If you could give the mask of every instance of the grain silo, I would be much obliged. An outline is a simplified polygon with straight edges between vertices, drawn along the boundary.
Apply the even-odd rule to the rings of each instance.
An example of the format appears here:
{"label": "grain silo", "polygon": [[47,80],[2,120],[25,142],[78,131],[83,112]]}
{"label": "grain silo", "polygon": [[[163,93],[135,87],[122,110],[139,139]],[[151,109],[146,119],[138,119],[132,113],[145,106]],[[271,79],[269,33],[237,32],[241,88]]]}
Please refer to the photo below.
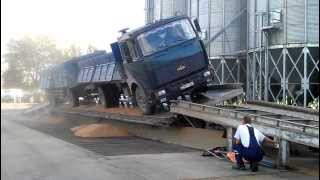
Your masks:
{"label": "grain silo", "polygon": [[187,5],[187,1],[185,0],[146,0],[146,23],[148,23],[152,22],[156,20],[164,19],[175,15],[186,15]]}
{"label": "grain silo", "polygon": [[211,60],[215,74],[214,82],[217,84],[231,84],[245,82],[245,76],[242,75],[245,70],[246,38],[246,0],[189,0],[189,16],[198,18],[201,28],[203,29],[206,36],[205,42],[211,40],[207,47],[209,56]]}
{"label": "grain silo", "polygon": [[307,106],[309,102],[315,99],[319,96],[319,65],[318,67],[319,59],[319,0],[248,0],[248,46],[247,67],[249,71],[247,71],[247,98],[253,100],[282,101],[285,103]]}
{"label": "grain silo", "polygon": [[203,31],[204,42],[209,42],[207,45],[208,54],[211,60],[215,74],[215,84],[222,84],[245,83],[246,95],[248,100],[281,101],[285,103],[304,106],[308,106],[308,103],[315,100],[319,97],[319,25],[319,0],[283,0],[146,0],[146,22],[151,22],[158,19],[162,19],[177,14],[185,14],[192,18],[198,18],[201,27]]}

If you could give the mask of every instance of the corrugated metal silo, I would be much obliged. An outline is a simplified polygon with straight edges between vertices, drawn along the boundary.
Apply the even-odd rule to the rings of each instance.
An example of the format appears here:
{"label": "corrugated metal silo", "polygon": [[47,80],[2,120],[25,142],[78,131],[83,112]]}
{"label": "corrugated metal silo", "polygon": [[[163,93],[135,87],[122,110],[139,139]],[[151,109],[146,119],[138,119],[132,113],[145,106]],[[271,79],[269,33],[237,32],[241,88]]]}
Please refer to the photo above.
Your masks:
{"label": "corrugated metal silo", "polygon": [[[255,100],[278,101],[288,101],[293,104],[307,106],[309,102],[319,97],[319,78],[317,74],[319,73],[319,0],[145,0],[154,5],[149,10],[153,12],[147,15],[152,16],[147,22],[149,22],[174,15],[178,11],[182,14],[186,14],[192,18],[198,18],[201,28],[206,32],[207,40],[213,37],[217,38],[207,46],[207,50],[213,65],[215,76],[215,83],[219,84],[247,82],[246,90],[248,99]],[[231,21],[236,17],[238,17],[235,21]],[[243,77],[244,72],[248,73]],[[243,53],[248,55],[243,57]],[[240,13],[245,11],[248,13]],[[229,22],[233,22],[230,26]],[[221,35],[216,36],[217,33]]]}
{"label": "corrugated metal silo", "polygon": [[[216,37],[208,46],[207,51],[212,63],[215,75],[214,83],[219,84],[242,83],[245,79],[241,72],[245,70],[245,58],[247,34],[246,31],[246,0],[203,0],[193,1],[191,0],[189,14],[192,17],[198,17],[201,28],[206,32],[207,40]],[[195,12],[193,6],[198,7],[198,12]],[[199,16],[195,16],[196,13]]]}
{"label": "corrugated metal silo", "polygon": [[[210,56],[233,55],[238,55],[240,51],[246,50],[246,34],[241,34],[241,32],[245,32],[246,24],[244,23],[246,18],[245,13],[243,13],[240,18],[227,28],[223,34],[219,37],[211,44],[210,51]],[[246,4],[244,0],[211,0],[210,17],[210,36],[212,37],[222,29],[228,25],[242,10],[246,8]],[[243,38],[243,41],[240,40]]]}
{"label": "corrugated metal silo", "polygon": [[175,15],[185,15],[187,10],[187,1],[185,0],[146,0],[146,16],[150,15],[151,16],[153,17],[146,19],[146,23],[148,23],[152,22],[156,20],[164,19]]}
{"label": "corrugated metal silo", "polygon": [[145,23],[147,24],[153,21],[154,17],[154,0],[146,0],[145,3]]}
{"label": "corrugated metal silo", "polygon": [[315,99],[319,96],[319,80],[318,76],[319,70],[318,64],[319,60],[319,0],[248,0],[248,70],[247,98],[254,100],[279,101],[284,101],[284,103],[307,106],[309,102]]}

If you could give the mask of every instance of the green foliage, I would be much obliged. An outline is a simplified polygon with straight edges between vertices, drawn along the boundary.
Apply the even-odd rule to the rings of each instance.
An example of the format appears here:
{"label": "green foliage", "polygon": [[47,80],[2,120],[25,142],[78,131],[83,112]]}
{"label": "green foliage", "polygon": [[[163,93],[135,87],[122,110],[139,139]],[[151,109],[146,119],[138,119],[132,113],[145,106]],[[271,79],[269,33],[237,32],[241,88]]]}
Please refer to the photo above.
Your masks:
{"label": "green foliage", "polygon": [[23,83],[23,73],[17,68],[11,68],[2,73],[2,77],[4,81],[4,87],[7,88],[20,88]]}
{"label": "green foliage", "polygon": [[[7,63],[8,67],[2,74],[2,77],[4,82],[3,87],[6,88],[15,88],[30,89],[30,90],[38,88],[40,76],[40,72],[45,69],[53,65],[61,63],[73,57],[81,55],[81,49],[75,45],[71,45],[68,49],[58,49],[54,41],[46,37],[26,37],[16,40],[12,40],[8,42],[7,47],[7,52],[4,56],[5,63]],[[89,45],[87,52],[93,52],[96,48]]]}
{"label": "green foliage", "polygon": [[4,88],[23,88],[32,89],[38,86],[39,72],[45,68],[57,62],[63,58],[62,54],[56,47],[55,43],[51,40],[45,37],[29,38],[31,37],[25,37],[18,40],[12,40],[7,44],[8,52],[4,56],[5,61],[8,65],[8,69],[4,72],[3,76],[4,80]]}

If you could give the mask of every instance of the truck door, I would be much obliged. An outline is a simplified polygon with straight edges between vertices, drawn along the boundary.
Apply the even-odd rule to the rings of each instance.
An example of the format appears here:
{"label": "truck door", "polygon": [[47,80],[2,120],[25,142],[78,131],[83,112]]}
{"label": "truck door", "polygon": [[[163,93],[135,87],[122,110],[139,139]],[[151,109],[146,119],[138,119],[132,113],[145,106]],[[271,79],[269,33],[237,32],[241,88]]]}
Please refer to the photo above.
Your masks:
{"label": "truck door", "polygon": [[125,79],[126,78],[124,69],[123,64],[123,60],[121,55],[120,48],[118,44],[118,42],[115,42],[111,44],[111,47],[113,55],[116,61],[116,65],[118,66],[119,73],[122,79]]}
{"label": "truck door", "polygon": [[123,65],[130,85],[132,81],[136,83],[144,89],[146,89],[150,88],[149,84],[153,82],[150,82],[150,77],[152,72],[150,72],[148,67],[149,63],[145,62],[140,59],[135,47],[135,45],[131,39],[124,41],[119,43],[119,48],[120,46],[121,53],[123,60]]}

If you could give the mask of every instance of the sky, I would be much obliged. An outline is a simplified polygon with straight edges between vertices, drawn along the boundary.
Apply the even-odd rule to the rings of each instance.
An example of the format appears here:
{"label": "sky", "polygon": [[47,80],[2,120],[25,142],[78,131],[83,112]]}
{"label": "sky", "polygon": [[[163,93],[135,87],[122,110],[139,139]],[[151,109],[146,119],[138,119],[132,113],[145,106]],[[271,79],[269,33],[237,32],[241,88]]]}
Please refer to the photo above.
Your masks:
{"label": "sky", "polygon": [[54,40],[59,48],[64,48],[68,47],[72,44],[85,48],[90,44],[100,49],[110,51],[109,45],[116,40],[119,35],[119,30],[127,27],[131,29],[144,25],[145,19],[144,14],[145,0],[1,0],[1,56],[6,52],[6,44],[11,39],[17,39],[26,36],[46,36]]}

